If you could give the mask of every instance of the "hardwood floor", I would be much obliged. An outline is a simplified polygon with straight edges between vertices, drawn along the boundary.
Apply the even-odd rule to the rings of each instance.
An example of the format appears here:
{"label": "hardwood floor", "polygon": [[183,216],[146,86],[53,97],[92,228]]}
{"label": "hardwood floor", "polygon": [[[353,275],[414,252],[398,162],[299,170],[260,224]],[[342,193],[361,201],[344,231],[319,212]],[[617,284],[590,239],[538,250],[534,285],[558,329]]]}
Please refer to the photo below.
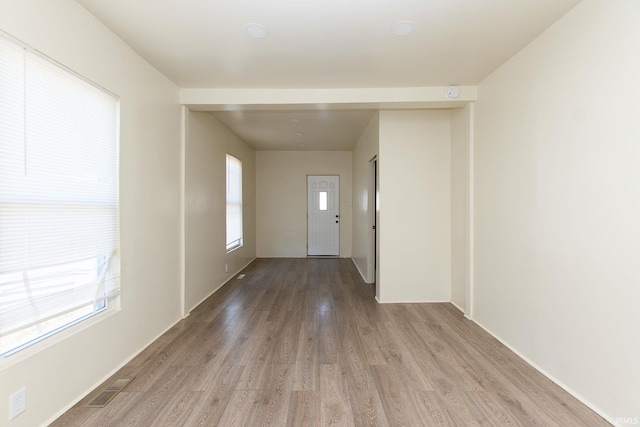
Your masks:
{"label": "hardwood floor", "polygon": [[[609,426],[607,422],[546,378],[448,304],[378,304],[374,299],[374,286],[364,284],[350,259],[259,259],[246,268],[244,280],[232,280],[108,380],[51,425],[56,426],[250,426],[472,426]],[[104,408],[86,408],[87,404],[116,378],[134,375],[134,381]]]}

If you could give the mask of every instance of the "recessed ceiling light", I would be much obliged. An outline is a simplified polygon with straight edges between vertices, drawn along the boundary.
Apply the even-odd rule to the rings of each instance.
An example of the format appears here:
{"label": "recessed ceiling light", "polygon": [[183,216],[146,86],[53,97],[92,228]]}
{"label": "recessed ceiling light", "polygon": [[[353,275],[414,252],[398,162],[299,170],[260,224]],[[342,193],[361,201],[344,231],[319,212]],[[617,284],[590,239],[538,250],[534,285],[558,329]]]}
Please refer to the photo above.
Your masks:
{"label": "recessed ceiling light", "polygon": [[296,132],[296,136],[300,136],[299,137],[304,135],[304,133],[302,132]]}
{"label": "recessed ceiling light", "polygon": [[404,36],[408,35],[412,33],[414,29],[414,23],[411,21],[400,21],[393,25],[392,29],[392,33],[397,36]]}
{"label": "recessed ceiling light", "polygon": [[250,37],[259,39],[262,38],[266,38],[268,34],[268,32],[266,28],[262,25],[257,23],[250,23],[244,26],[246,32]]}
{"label": "recessed ceiling light", "polygon": [[296,117],[292,117],[289,119],[291,123],[299,123],[300,121],[300,119]]}

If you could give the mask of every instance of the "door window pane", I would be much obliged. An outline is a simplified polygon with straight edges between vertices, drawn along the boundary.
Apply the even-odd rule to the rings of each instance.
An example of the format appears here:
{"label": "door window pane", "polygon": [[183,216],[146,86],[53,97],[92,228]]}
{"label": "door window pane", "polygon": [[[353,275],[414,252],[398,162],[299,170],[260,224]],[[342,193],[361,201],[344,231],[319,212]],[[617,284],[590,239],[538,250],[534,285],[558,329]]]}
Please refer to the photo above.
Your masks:
{"label": "door window pane", "polygon": [[320,192],[319,193],[319,210],[324,211],[326,211],[328,207],[327,202],[327,193],[326,191],[322,191]]}

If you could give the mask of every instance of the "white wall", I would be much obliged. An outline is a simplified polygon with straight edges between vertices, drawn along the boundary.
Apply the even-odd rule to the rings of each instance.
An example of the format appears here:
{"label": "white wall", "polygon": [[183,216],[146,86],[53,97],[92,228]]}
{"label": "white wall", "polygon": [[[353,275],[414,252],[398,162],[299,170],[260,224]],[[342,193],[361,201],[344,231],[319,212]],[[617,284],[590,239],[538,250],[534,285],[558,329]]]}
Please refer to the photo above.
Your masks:
{"label": "white wall", "polygon": [[470,230],[469,225],[469,186],[469,153],[471,138],[471,104],[462,108],[451,110],[451,302],[464,312],[469,314],[467,296],[470,278],[469,261],[470,254],[469,249]]}
{"label": "white wall", "polygon": [[366,283],[375,283],[373,253],[372,249],[374,233],[372,229],[374,202],[370,197],[372,191],[373,175],[371,160],[378,155],[379,130],[379,114],[375,113],[352,151],[353,195],[353,202],[352,259]]}
{"label": "white wall", "polygon": [[[122,282],[121,311],[60,340],[60,335],[41,343],[0,362],[0,425],[37,427],[51,421],[178,320],[181,314],[180,299],[180,111],[177,88],[135,53],[74,1],[4,0],[0,2],[0,28],[121,97],[121,128],[120,165]],[[8,396],[23,386],[27,387],[27,411],[8,423]]]}
{"label": "white wall", "polygon": [[351,257],[351,249],[352,181],[351,174],[352,152],[342,151],[257,151],[256,156],[256,201],[257,257],[307,257],[307,175],[340,175],[340,257]]}
{"label": "white wall", "polygon": [[451,133],[450,112],[446,110],[408,110],[400,111],[382,110],[380,116],[379,159],[378,163],[380,208],[379,219],[380,260],[379,271],[379,292],[376,296],[380,302],[409,302],[450,301],[451,291],[451,260],[450,137]]}
{"label": "white wall", "polygon": [[[185,266],[186,286],[185,300],[186,312],[190,311],[255,258],[256,239],[255,224],[255,151],[207,112],[188,112],[187,118],[185,214],[186,228]],[[226,254],[226,153],[228,153],[242,160],[243,208],[243,247]],[[225,264],[229,266],[225,273]]]}
{"label": "white wall", "polygon": [[640,85],[640,2],[633,0],[585,0],[480,84],[476,111],[475,164],[475,319],[551,376],[613,420],[617,417],[640,417],[640,371],[638,363],[640,344],[638,305],[640,298]]}

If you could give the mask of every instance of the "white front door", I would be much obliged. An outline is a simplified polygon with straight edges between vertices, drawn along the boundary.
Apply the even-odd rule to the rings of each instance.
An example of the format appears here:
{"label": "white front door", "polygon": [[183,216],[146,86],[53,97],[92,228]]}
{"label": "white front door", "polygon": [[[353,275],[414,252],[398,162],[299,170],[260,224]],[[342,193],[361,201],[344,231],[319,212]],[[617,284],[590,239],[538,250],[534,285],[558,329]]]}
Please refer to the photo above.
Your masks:
{"label": "white front door", "polygon": [[340,224],[339,209],[339,176],[308,176],[308,255],[331,255],[335,256],[339,255],[339,228]]}

